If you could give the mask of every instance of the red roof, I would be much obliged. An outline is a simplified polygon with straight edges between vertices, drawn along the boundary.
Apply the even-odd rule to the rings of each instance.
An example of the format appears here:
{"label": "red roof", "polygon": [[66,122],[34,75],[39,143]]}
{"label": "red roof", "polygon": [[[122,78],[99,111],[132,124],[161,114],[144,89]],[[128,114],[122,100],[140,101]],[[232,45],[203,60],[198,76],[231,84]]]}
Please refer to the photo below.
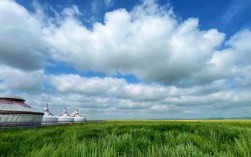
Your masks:
{"label": "red roof", "polygon": [[25,103],[23,102],[25,101],[18,101],[14,99],[2,98],[0,98],[0,105],[4,105],[8,104],[13,105],[18,105],[26,107],[31,108],[30,106]]}

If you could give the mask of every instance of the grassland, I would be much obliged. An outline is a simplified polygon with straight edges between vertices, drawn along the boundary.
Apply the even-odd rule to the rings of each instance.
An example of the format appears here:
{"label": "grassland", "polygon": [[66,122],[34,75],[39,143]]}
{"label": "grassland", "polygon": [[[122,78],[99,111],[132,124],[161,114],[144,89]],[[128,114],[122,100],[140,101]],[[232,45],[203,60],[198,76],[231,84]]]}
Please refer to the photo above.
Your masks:
{"label": "grassland", "polygon": [[59,126],[52,126],[33,128],[0,129],[0,157],[11,156],[15,157],[23,156],[38,157],[42,156],[47,157],[55,156],[62,157],[82,156],[95,157],[101,157],[105,156],[109,157],[118,156],[160,157],[164,156],[171,157],[201,157],[214,156],[219,157],[223,156],[228,157],[251,157],[251,121],[231,120],[205,121],[193,121],[110,121],[97,123],[93,122],[78,124]]}

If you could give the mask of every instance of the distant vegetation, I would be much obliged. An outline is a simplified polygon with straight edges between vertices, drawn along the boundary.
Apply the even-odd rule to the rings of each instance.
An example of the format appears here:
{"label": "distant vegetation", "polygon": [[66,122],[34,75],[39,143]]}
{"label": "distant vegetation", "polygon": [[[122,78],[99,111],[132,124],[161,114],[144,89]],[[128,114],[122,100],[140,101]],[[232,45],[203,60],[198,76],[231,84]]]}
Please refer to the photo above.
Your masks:
{"label": "distant vegetation", "polygon": [[82,124],[78,124],[58,126],[51,126],[35,128],[0,129],[0,157],[10,156],[17,157],[23,156],[38,157],[50,157],[54,156],[63,157],[79,157],[83,156],[94,157],[132,156],[141,157],[160,157],[164,156],[171,157],[201,157],[214,156],[219,157],[223,156],[228,157],[251,157],[251,121],[231,120],[221,120],[209,121],[205,120],[203,121],[123,121],[91,122]]}

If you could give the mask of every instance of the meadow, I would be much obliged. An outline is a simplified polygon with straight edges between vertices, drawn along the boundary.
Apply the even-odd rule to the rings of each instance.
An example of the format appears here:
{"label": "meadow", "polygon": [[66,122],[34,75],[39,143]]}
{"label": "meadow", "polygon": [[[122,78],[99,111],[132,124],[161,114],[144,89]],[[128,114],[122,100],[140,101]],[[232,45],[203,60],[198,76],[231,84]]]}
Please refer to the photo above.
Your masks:
{"label": "meadow", "polygon": [[151,121],[118,121],[90,122],[81,124],[77,124],[56,126],[46,126],[34,128],[22,128],[0,129],[0,156],[3,157],[9,156],[14,157],[26,156],[31,157],[86,157],[113,157],[117,156],[126,157],[160,157],[164,156],[169,157],[208,157],[212,156],[219,157],[251,157],[251,121],[247,120],[207,120],[195,121],[191,120],[186,121],[176,120],[170,121],[166,120],[160,121],[153,120]]}

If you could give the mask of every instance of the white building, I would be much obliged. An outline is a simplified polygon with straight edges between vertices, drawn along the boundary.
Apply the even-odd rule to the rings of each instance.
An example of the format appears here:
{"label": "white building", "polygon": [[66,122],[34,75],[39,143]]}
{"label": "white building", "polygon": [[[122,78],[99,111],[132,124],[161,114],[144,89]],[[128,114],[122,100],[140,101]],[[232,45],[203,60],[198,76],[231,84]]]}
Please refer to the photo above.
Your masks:
{"label": "white building", "polygon": [[58,123],[73,123],[74,122],[74,118],[70,116],[67,112],[66,106],[65,105],[63,112],[64,113],[61,113],[58,117]]}
{"label": "white building", "polygon": [[42,122],[43,125],[56,124],[58,123],[58,117],[53,115],[49,110],[48,103],[44,108],[44,114]]}
{"label": "white building", "polygon": [[41,125],[42,120],[44,113],[36,111],[30,106],[26,104],[24,99],[20,97],[14,96],[2,96],[4,97],[0,97],[0,127],[11,126],[34,126]]}
{"label": "white building", "polygon": [[86,118],[79,113],[78,109],[77,109],[71,114],[71,118],[72,116],[74,118],[74,122],[85,122],[86,120]]}

